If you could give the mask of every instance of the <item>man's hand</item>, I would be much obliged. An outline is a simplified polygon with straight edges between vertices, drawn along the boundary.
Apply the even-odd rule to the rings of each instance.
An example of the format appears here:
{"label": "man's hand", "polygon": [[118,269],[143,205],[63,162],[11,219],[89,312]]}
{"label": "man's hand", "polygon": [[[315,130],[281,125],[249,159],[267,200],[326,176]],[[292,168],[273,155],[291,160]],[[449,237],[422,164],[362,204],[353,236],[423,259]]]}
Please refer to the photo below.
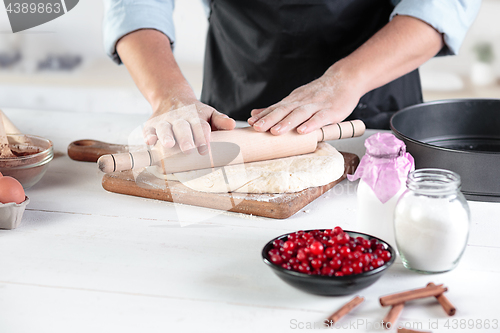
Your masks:
{"label": "man's hand", "polygon": [[265,109],[252,110],[252,117],[247,121],[258,131],[266,131],[270,129],[272,134],[279,135],[287,132],[297,127],[298,134],[306,134],[326,125],[339,122],[346,118],[356,106],[362,93],[356,89],[336,66],[332,66],[322,77],[296,89],[287,97],[281,101]]}
{"label": "man's hand", "polygon": [[235,121],[211,107],[195,100],[192,104],[182,107],[176,109],[160,108],[146,123],[143,129],[143,133],[147,144],[152,145],[158,141],[166,148],[171,148],[177,143],[180,149],[185,153],[190,152],[193,148],[197,147],[199,154],[207,154],[211,130],[232,130],[235,126]]}
{"label": "man's hand", "polygon": [[279,135],[296,128],[300,134],[306,134],[328,124],[340,122],[352,112],[364,94],[412,71],[437,54],[443,45],[443,36],[430,25],[414,17],[398,15],[390,22],[361,46],[347,57],[340,60],[331,66],[322,77],[310,83],[296,89],[288,96],[276,104],[264,109],[253,110],[248,121],[257,131],[266,131],[270,129],[272,134]]}

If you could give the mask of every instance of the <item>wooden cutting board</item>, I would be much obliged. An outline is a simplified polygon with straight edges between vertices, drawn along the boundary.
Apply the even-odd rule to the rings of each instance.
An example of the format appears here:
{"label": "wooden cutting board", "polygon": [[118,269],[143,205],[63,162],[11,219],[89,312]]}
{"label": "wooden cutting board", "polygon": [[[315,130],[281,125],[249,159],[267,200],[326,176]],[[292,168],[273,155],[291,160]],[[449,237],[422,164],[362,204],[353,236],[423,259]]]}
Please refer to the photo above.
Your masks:
{"label": "wooden cutting board", "polygon": [[111,192],[178,203],[260,216],[279,219],[288,218],[346,178],[346,173],[353,174],[359,163],[359,158],[354,154],[342,152],[345,162],[345,172],[341,178],[324,186],[309,188],[297,193],[266,194],[220,193],[208,193],[195,191],[176,181],[168,181],[160,179],[145,170],[134,177],[132,171],[117,172],[104,175],[102,182],[103,188]]}

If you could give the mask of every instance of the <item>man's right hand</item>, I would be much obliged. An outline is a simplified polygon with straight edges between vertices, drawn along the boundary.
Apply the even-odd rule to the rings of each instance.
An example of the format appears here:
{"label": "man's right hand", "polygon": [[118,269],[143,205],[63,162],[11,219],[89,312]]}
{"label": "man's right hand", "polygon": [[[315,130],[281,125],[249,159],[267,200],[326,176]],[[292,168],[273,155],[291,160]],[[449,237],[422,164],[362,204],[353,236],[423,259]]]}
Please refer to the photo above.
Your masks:
{"label": "man's right hand", "polygon": [[192,104],[172,109],[162,105],[150,118],[146,123],[143,130],[145,140],[148,145],[153,145],[159,140],[162,145],[166,148],[171,148],[177,143],[182,152],[186,153],[190,152],[193,148],[197,147],[199,153],[203,155],[207,153],[211,130],[230,130],[235,128],[235,121],[226,115],[219,112],[213,108],[194,99]]}

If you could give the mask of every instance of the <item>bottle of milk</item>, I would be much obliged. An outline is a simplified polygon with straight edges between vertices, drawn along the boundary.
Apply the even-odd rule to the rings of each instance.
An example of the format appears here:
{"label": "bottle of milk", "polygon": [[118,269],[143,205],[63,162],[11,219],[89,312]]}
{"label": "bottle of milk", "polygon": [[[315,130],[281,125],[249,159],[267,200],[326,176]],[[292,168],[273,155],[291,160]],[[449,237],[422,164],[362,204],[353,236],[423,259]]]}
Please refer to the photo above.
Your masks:
{"label": "bottle of milk", "polygon": [[404,142],[398,139],[392,133],[378,133],[366,139],[365,143],[366,151],[354,175],[348,175],[349,181],[360,179],[357,190],[357,231],[377,237],[387,242],[396,250],[396,245],[394,233],[394,212],[397,201],[406,189],[406,180],[409,172],[414,170],[414,159],[406,150]]}

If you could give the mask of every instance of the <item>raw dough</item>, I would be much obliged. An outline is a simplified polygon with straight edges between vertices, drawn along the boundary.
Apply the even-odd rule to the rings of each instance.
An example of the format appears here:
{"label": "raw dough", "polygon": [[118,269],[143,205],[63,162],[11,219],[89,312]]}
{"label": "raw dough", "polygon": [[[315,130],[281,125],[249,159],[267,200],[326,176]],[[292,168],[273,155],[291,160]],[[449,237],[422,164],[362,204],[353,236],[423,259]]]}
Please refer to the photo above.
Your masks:
{"label": "raw dough", "polygon": [[[205,169],[164,175],[159,167],[151,167],[147,170],[160,178],[173,181],[180,181],[186,186],[196,191],[220,193],[234,192],[245,193],[288,193],[301,191],[307,188],[325,185],[340,178],[344,172],[344,158],[336,149],[326,143],[319,143],[316,151],[312,153],[273,160],[263,161],[227,166],[223,168],[218,168],[214,171]],[[223,169],[226,176],[224,177]]]}

